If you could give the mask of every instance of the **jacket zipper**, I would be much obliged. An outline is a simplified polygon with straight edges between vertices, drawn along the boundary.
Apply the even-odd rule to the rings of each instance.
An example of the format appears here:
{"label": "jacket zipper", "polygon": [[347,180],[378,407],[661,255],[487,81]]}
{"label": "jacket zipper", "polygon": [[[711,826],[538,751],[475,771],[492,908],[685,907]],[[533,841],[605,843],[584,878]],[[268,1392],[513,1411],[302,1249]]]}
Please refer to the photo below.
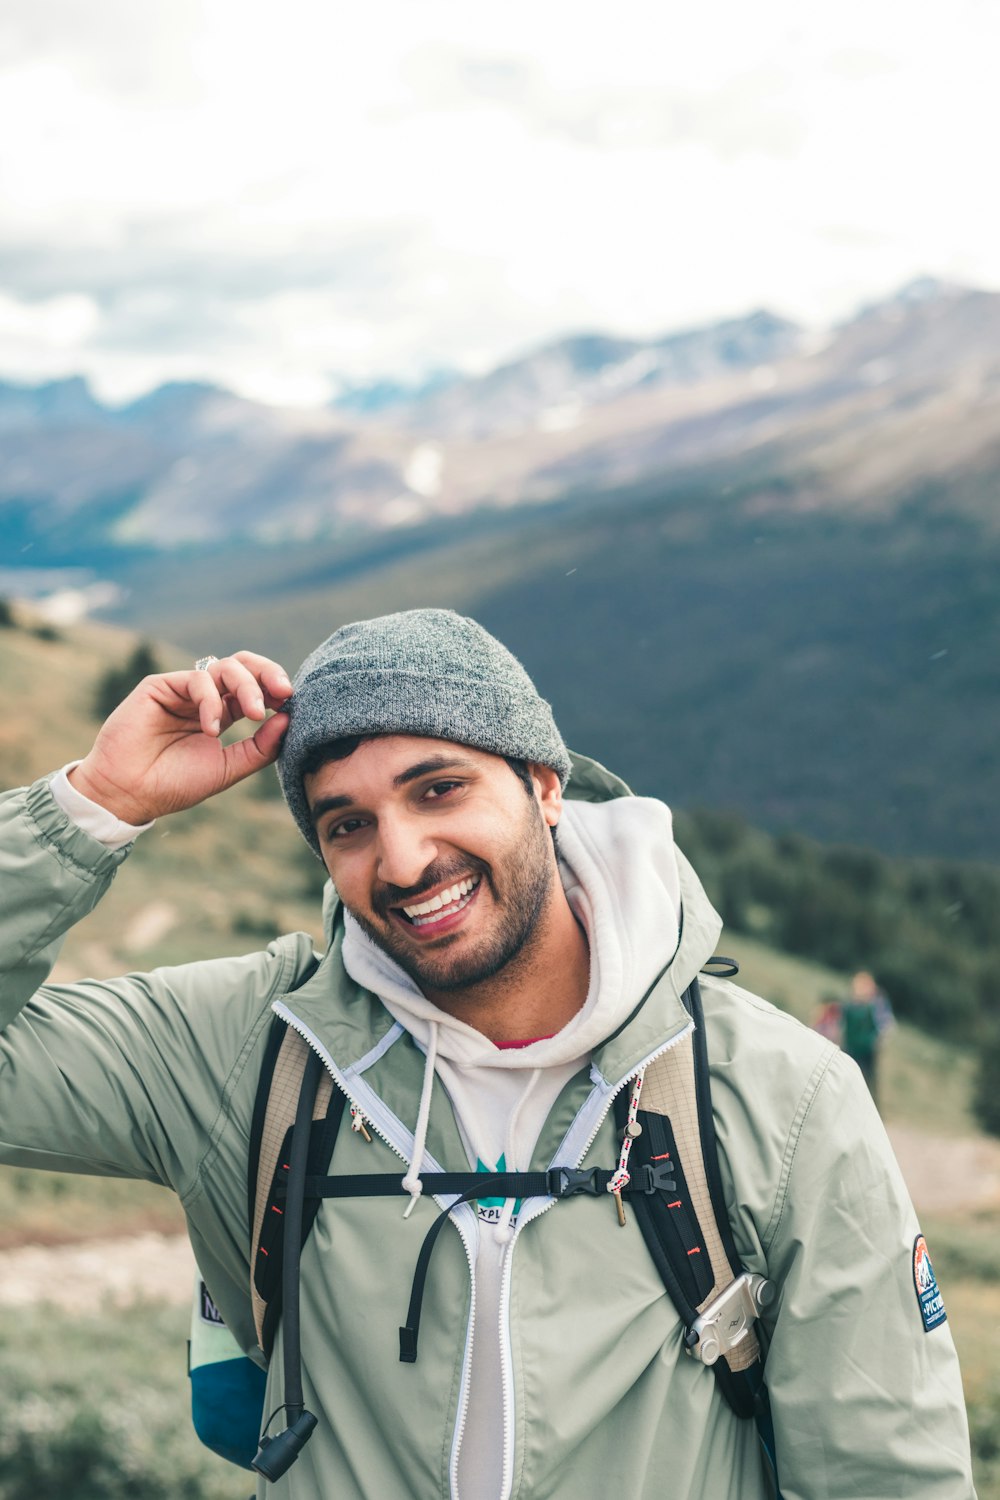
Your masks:
{"label": "jacket zipper", "polygon": [[469,1266],[471,1289],[470,1314],[468,1323],[460,1386],[459,1407],[452,1443],[449,1464],[449,1484],[452,1500],[460,1500],[458,1486],[458,1462],[461,1445],[464,1436],[470,1402],[471,1372],[471,1358],[474,1338],[476,1311],[476,1281],[474,1264],[469,1245],[460,1229],[460,1234]]}
{"label": "jacket zipper", "polygon": [[387,1133],[389,1127],[379,1123],[377,1112],[362,1104],[352,1093],[346,1079],[337,1067],[327,1051],[311,1031],[281,1001],[274,1001],[272,1011],[293,1028],[320,1058],[336,1085],[345,1096],[353,1111],[357,1111],[373,1128],[386,1145],[408,1166],[406,1155]]}
{"label": "jacket zipper", "polygon": [[[499,1339],[501,1359],[502,1419],[503,1443],[502,1476],[500,1500],[510,1500],[513,1483],[513,1415],[514,1401],[512,1369],[513,1361],[509,1314],[513,1256],[517,1239],[526,1225],[555,1206],[557,1200],[553,1198],[542,1204],[532,1213],[520,1215],[512,1240],[508,1246],[501,1281],[499,1316]],[[573,1165],[579,1167],[593,1144],[618,1094],[629,1085],[639,1072],[647,1068],[662,1055],[680,1043],[694,1031],[693,1022],[689,1022],[685,1027],[637,1064],[607,1092],[593,1129]]]}
{"label": "jacket zipper", "polygon": [[[458,1500],[457,1481],[457,1466],[458,1454],[468,1415],[471,1359],[474,1331],[476,1286],[474,1260],[462,1222],[468,1205],[460,1205],[453,1219],[463,1245],[470,1273],[470,1310],[460,1386],[459,1411],[453,1438],[449,1470],[449,1486],[453,1500]],[[406,1155],[390,1136],[388,1124],[378,1119],[379,1111],[363,1105],[352,1095],[346,1080],[321,1042],[281,1001],[275,1001],[271,1009],[294,1029],[320,1058],[336,1085],[346,1097],[353,1110],[370,1124],[382,1141],[409,1167]],[[435,1195],[435,1200],[443,1208],[442,1200]],[[372,1090],[372,1097],[380,1103],[376,1094]],[[442,1170],[436,1162],[433,1170]]]}

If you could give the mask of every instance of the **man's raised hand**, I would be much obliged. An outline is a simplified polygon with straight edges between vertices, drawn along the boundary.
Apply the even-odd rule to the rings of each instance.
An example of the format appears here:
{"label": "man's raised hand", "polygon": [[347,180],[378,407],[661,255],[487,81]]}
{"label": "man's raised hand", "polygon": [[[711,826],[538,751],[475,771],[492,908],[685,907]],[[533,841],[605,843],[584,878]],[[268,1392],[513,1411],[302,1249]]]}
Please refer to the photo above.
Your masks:
{"label": "man's raised hand", "polygon": [[[289,717],[280,711],[293,690],[283,667],[263,656],[242,651],[201,668],[150,676],[144,679],[105,721],[88,756],[69,775],[74,788],[128,823],[139,824],[193,806],[262,769],[276,760]],[[252,737],[227,746],[219,737],[241,718],[263,722]]]}

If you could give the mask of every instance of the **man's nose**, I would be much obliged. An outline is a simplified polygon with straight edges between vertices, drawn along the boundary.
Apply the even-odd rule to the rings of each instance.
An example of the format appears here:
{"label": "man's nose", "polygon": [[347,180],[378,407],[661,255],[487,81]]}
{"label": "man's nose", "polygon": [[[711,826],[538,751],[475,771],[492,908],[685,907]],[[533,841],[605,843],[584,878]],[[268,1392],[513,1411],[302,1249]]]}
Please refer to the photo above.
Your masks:
{"label": "man's nose", "polygon": [[404,889],[419,887],[423,874],[434,862],[437,856],[437,844],[427,830],[407,819],[382,818],[378,824],[377,875],[382,883]]}

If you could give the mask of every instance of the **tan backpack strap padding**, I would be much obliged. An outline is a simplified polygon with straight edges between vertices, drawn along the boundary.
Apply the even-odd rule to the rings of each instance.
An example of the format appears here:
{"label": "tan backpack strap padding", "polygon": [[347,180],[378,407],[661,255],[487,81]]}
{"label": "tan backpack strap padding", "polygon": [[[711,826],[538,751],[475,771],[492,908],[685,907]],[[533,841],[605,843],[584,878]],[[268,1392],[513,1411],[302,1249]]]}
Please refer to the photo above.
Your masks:
{"label": "tan backpack strap padding", "polygon": [[[286,1030],[275,1062],[262,1133],[256,1186],[250,1281],[252,1308],[259,1344],[263,1345],[263,1322],[267,1305],[256,1289],[254,1274],[264,1215],[282,1144],[294,1121],[306,1063],[310,1050],[308,1045],[295,1029],[289,1025]],[[324,1120],[329,1107],[333,1084],[329,1074],[325,1069],[319,1081],[313,1112],[313,1121]]]}
{"label": "tan backpack strap padding", "polygon": [[[709,1189],[699,1129],[692,1036],[690,1031],[682,1040],[658,1056],[645,1070],[640,1106],[646,1111],[667,1116],[670,1120],[694,1211],[708,1251],[714,1279],[712,1291],[698,1306],[699,1313],[733,1281],[733,1275],[718,1227]],[[752,1329],[726,1359],[734,1372],[748,1368],[759,1358],[759,1343]]]}

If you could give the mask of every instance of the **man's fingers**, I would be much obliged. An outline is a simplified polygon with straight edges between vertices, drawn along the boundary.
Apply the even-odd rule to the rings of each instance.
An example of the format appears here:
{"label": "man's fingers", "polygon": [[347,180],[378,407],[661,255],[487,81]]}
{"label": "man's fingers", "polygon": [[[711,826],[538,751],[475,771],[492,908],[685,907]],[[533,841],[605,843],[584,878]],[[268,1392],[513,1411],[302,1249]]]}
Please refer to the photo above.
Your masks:
{"label": "man's fingers", "polygon": [[200,726],[205,734],[216,737],[221,733],[225,711],[225,704],[212,674],[206,670],[196,670],[185,674],[183,688],[191,702],[197,707]]}
{"label": "man's fingers", "polygon": [[250,670],[235,658],[229,657],[212,664],[208,671],[222,691],[238,702],[241,715],[252,719],[263,719],[266,712],[263,695],[259,682]]}
{"label": "man's fingers", "polygon": [[[204,668],[170,673],[156,679],[168,692],[168,698],[162,698],[163,689],[157,689],[155,694],[167,708],[184,718],[184,700],[196,707],[201,731],[214,739],[241,719],[264,720],[269,711],[281,709],[291,696],[292,686],[282,667],[268,658],[248,652],[241,652],[213,662]],[[171,703],[169,694],[176,695]]]}
{"label": "man's fingers", "polygon": [[289,722],[288,714],[274,713],[252,736],[226,747],[225,756],[227,783],[231,785],[259,771],[276,760]]}
{"label": "man's fingers", "polygon": [[261,720],[269,709],[278,709],[288,700],[292,690],[291,684],[283,668],[269,659],[249,652],[241,652],[212,663],[206,670],[228,702],[233,720],[243,717]]}
{"label": "man's fingers", "polygon": [[289,717],[288,713],[276,712],[255,732],[250,742],[260,759],[260,765],[267,765],[276,760],[289,724]]}
{"label": "man's fingers", "polygon": [[261,687],[269,708],[277,708],[291,696],[292,686],[290,679],[282,666],[271,659],[249,651],[241,651],[234,654],[234,659],[241,663],[254,675]]}
{"label": "man's fingers", "polygon": [[223,711],[221,725],[221,729],[223,733],[231,727],[234,723],[243,718],[243,713],[238,699],[233,694],[225,693],[222,695]]}

